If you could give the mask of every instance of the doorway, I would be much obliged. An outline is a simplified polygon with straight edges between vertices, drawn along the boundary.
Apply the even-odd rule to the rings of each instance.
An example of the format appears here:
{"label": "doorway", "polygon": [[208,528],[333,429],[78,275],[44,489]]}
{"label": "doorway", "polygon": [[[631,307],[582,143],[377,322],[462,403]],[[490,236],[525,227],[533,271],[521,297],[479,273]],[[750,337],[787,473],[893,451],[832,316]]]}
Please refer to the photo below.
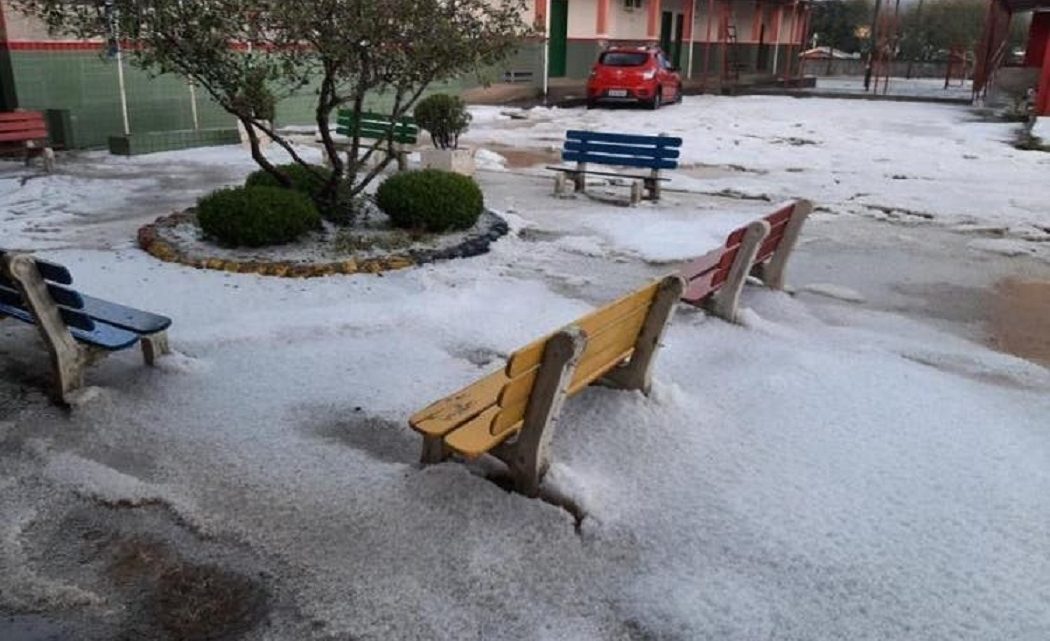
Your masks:
{"label": "doorway", "polygon": [[550,77],[562,77],[566,76],[567,51],[568,1],[569,0],[550,0],[550,29],[548,49],[549,63],[548,73]]}
{"label": "doorway", "polygon": [[680,68],[681,64],[683,35],[684,29],[684,14],[665,11],[662,14],[660,38],[660,46],[671,62],[676,68]]}

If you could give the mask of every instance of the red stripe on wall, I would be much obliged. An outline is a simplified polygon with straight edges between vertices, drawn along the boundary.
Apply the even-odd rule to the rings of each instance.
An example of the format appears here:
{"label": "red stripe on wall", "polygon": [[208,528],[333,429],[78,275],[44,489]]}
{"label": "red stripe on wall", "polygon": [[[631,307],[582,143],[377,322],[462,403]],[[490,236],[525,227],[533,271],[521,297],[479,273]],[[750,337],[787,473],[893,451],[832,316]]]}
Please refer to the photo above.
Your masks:
{"label": "red stripe on wall", "polygon": [[0,42],[0,49],[4,49],[14,51],[98,51],[105,44],[101,42],[79,41],[8,41],[6,42]]}

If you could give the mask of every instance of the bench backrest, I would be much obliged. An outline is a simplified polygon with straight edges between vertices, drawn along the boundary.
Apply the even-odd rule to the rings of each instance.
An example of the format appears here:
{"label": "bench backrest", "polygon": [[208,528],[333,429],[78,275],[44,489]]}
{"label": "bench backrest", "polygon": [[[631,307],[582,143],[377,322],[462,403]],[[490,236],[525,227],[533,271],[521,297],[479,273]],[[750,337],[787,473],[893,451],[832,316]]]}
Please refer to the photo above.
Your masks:
{"label": "bench backrest", "polygon": [[740,250],[747,231],[747,227],[742,227],[731,232],[723,246],[713,250],[687,264],[681,271],[681,275],[686,281],[686,287],[682,299],[696,305],[716,292],[725,284],[733,264]]}
{"label": "bench backrest", "polygon": [[[85,302],[81,295],[76,291],[67,287],[72,284],[72,276],[65,267],[45,261],[35,260],[36,268],[45,282],[47,293],[57,306],[63,321],[69,327],[91,332],[95,330],[95,322],[84,312]],[[18,287],[3,267],[4,252],[0,251],[0,314],[17,316],[26,321],[32,314]]]}
{"label": "bench backrest", "polygon": [[[661,283],[656,281],[602,307],[571,324],[585,335],[586,343],[567,389],[567,395],[573,396],[631,356],[639,335]],[[518,350],[511,355],[504,370],[507,380],[498,397],[499,413],[494,417],[489,430],[494,436],[520,425],[523,419],[551,334]]]}
{"label": "bench backrest", "polygon": [[19,111],[13,112],[0,113],[0,143],[37,141],[49,139],[46,122],[43,113],[34,111]]}
{"label": "bench backrest", "polygon": [[[388,115],[373,113],[362,113],[358,125],[358,137],[364,139],[385,139],[392,134],[394,142],[400,144],[415,144],[418,140],[419,128],[412,117],[403,117],[395,124]],[[337,134],[348,136],[353,136],[356,121],[352,112],[348,110],[340,110],[337,115]]]}
{"label": "bench backrest", "polygon": [[[733,264],[741,249],[749,227],[745,226],[737,229],[730,233],[724,245],[687,264],[681,271],[682,277],[687,281],[686,290],[683,299],[693,304],[697,304],[718,291],[726,282]],[[785,205],[756,222],[764,222],[768,227],[768,231],[758,248],[755,257],[746,268],[748,272],[752,267],[769,261],[780,249],[788,235],[789,226],[794,216],[808,214],[809,206],[806,201],[797,201]]]}
{"label": "bench backrest", "polygon": [[754,261],[757,264],[769,260],[779,249],[785,237],[785,233],[798,205],[796,202],[791,202],[763,218],[770,226],[770,232],[760,247]]}
{"label": "bench backrest", "polygon": [[[411,417],[410,423],[414,429],[432,436],[441,436],[468,424],[473,428],[457,431],[461,449],[468,451],[485,451],[486,446],[472,447],[468,441],[472,432],[482,441],[520,427],[523,422],[549,341],[561,332],[555,332],[516,351],[511,355],[504,369],[493,373],[457,393],[428,407]],[[575,394],[631,357],[658,293],[668,279],[678,280],[674,275],[647,285],[580,318],[569,327],[584,334],[585,345],[567,388],[567,395]]]}
{"label": "bench backrest", "polygon": [[566,135],[562,156],[563,161],[657,169],[674,169],[678,167],[679,149],[683,143],[681,138],[666,136],[652,136],[571,130]]}

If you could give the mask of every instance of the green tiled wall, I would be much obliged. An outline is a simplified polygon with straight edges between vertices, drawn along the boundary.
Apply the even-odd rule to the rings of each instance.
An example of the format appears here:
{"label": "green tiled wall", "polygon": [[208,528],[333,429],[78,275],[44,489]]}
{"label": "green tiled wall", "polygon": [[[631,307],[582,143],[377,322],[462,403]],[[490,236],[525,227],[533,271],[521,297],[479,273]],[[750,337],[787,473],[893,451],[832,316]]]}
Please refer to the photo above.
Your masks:
{"label": "green tiled wall", "polygon": [[[106,147],[109,137],[123,135],[116,62],[94,51],[0,51],[0,105],[11,108],[68,110],[77,147]],[[175,76],[153,77],[125,62],[124,68],[131,134],[161,131],[192,129],[192,114],[190,91],[186,82]],[[534,71],[534,82],[540,82],[542,51],[539,45],[526,45],[505,64],[449,82],[435,84],[427,93],[438,91],[455,93],[485,82],[499,82],[505,69]],[[278,124],[307,124],[314,121],[314,88],[305,88],[299,95],[283,100],[277,107]],[[228,128],[234,125],[234,119],[214,103],[204,91],[197,90],[197,103],[200,128]],[[390,105],[390,97],[377,96],[368,102],[372,110]]]}
{"label": "green tiled wall", "polygon": [[583,79],[588,77],[601,49],[596,41],[568,40],[566,44],[566,78]]}
{"label": "green tiled wall", "polygon": [[161,131],[142,133],[134,133],[129,136],[111,136],[108,141],[110,153],[121,155],[135,155],[206,146],[238,144],[241,140],[237,128],[212,129]]}

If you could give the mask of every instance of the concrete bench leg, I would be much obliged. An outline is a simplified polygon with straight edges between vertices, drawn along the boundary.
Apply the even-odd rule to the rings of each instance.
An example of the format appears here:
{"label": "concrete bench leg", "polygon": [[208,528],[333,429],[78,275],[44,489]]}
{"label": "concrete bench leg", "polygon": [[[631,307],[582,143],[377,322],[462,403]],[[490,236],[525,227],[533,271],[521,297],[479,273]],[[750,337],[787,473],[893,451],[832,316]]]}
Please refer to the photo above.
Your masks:
{"label": "concrete bench leg", "polygon": [[574,191],[578,193],[585,193],[586,189],[586,177],[587,163],[577,162],[577,171],[574,175],[574,184],[575,186]]}
{"label": "concrete bench leg", "polygon": [[727,279],[722,288],[712,295],[706,306],[711,313],[729,322],[737,323],[737,312],[740,294],[762,243],[770,232],[770,224],[764,220],[757,220],[748,225],[747,230],[728,274]]}
{"label": "concrete bench leg", "polygon": [[659,201],[661,197],[660,174],[659,169],[653,169],[649,178],[645,180],[649,200]]}
{"label": "concrete bench leg", "polygon": [[154,334],[142,337],[140,341],[142,351],[145,363],[149,366],[154,366],[158,358],[164,355],[170,354],[170,348],[166,331],[162,331]]}
{"label": "concrete bench leg", "polygon": [[53,149],[49,147],[45,147],[43,150],[43,158],[44,168],[47,173],[53,173],[55,165],[55,155]]}
{"label": "concrete bench leg", "polygon": [[776,251],[769,261],[755,266],[751,274],[764,282],[767,287],[776,290],[784,289],[786,265],[796,245],[805,221],[813,209],[813,203],[807,200],[799,200],[795,204],[792,214],[784,230],[784,235]]}
{"label": "concrete bench leg", "polygon": [[665,332],[678,301],[684,292],[685,282],[680,276],[668,276],[661,283],[635,344],[633,354],[628,363],[612,371],[601,380],[602,384],[625,389],[637,389],[648,395],[651,387],[651,372]]}
{"label": "concrete bench leg", "polygon": [[644,182],[641,180],[634,180],[631,184],[630,204],[633,206],[639,204],[643,198]]}
{"label": "concrete bench leg", "polygon": [[586,344],[585,334],[575,327],[557,333],[547,341],[543,357],[525,414],[523,427],[516,441],[497,455],[509,466],[514,477],[515,489],[526,496],[533,497],[538,496],[540,483],[549,466],[549,447],[563,403],[567,394],[567,389]]}
{"label": "concrete bench leg", "polygon": [[563,173],[559,173],[555,176],[554,195],[557,197],[564,197],[568,191],[568,177]]}
{"label": "concrete bench leg", "polygon": [[424,436],[421,457],[421,463],[426,464],[440,463],[450,457],[450,451],[445,445],[443,441],[440,437],[436,437]]}
{"label": "concrete bench leg", "polygon": [[33,314],[39,332],[50,354],[54,381],[54,398],[59,404],[68,405],[73,392],[83,386],[83,376],[89,355],[76,343],[62,319],[57,306],[48,293],[45,282],[38,271],[34,262],[29,256],[20,254],[8,254],[3,257],[3,268],[18,288],[28,308]]}

